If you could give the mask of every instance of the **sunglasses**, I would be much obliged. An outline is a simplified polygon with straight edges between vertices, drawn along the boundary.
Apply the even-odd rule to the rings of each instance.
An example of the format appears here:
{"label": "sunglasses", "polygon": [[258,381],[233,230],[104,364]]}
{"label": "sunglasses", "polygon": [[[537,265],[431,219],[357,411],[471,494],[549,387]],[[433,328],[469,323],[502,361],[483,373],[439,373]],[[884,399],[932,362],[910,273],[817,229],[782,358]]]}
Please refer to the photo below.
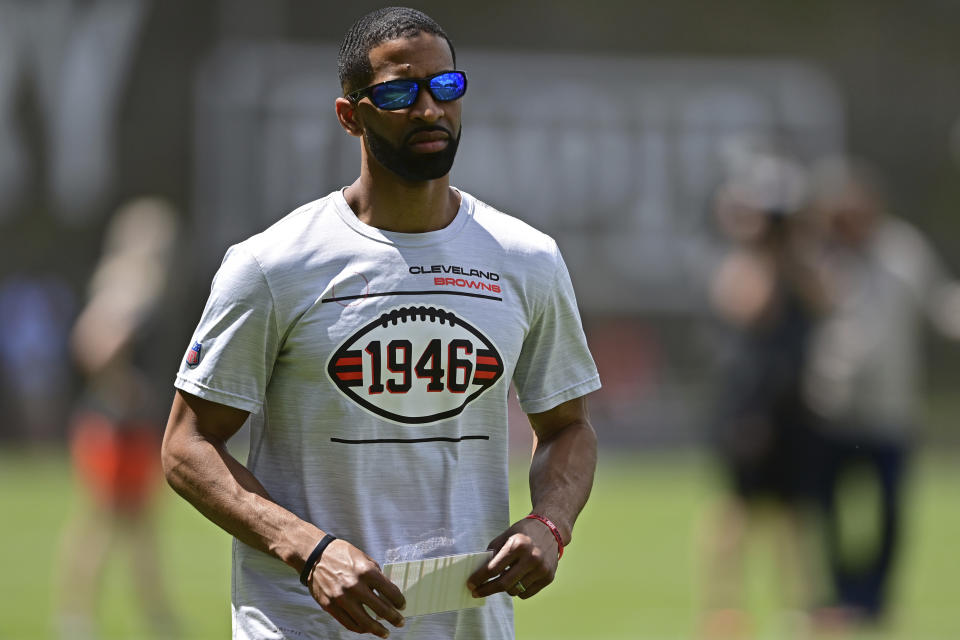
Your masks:
{"label": "sunglasses", "polygon": [[375,106],[384,110],[396,110],[409,107],[416,102],[421,87],[425,87],[437,102],[448,102],[461,98],[465,93],[467,85],[466,74],[462,71],[445,71],[423,78],[400,78],[379,83],[350,93],[346,97],[354,103],[368,95]]}

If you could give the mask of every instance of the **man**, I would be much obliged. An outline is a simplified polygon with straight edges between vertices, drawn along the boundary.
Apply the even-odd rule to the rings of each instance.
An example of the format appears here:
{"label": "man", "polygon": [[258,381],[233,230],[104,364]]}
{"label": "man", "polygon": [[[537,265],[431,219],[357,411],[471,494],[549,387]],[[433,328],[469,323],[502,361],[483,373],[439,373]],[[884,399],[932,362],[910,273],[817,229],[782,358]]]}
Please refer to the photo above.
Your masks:
{"label": "man", "polygon": [[[820,501],[825,513],[825,539],[837,607],[829,607],[817,613],[821,624],[880,623],[888,609],[889,582],[898,558],[902,528],[904,482],[911,450],[918,435],[917,408],[922,383],[922,331],[925,318],[945,337],[960,340],[960,290],[921,231],[887,211],[883,186],[872,167],[860,160],[840,157],[821,160],[814,173],[815,211],[823,221],[828,241],[822,262],[835,301],[814,335],[804,381],[804,393],[820,424],[827,449],[826,461],[821,465]],[[879,503],[867,541],[846,536],[852,518],[845,505]]]}
{"label": "man", "polygon": [[807,179],[804,170],[788,156],[756,149],[731,166],[730,176],[717,191],[712,211],[729,246],[717,264],[709,284],[709,303],[718,333],[717,398],[711,425],[711,439],[730,489],[720,502],[704,541],[706,575],[702,634],[704,638],[748,637],[754,624],[745,593],[746,559],[759,537],[770,535],[786,608],[795,609],[806,606],[812,581],[803,552],[807,538],[805,514],[811,491],[810,459],[814,441],[809,429],[809,413],[802,401],[801,382],[809,336],[828,303],[810,248],[806,219]]}
{"label": "man", "polygon": [[[213,283],[211,295],[176,381],[177,390],[164,442],[163,461],[169,483],[206,516],[236,537],[233,555],[233,625],[235,638],[348,638],[355,632],[388,637],[387,622],[408,638],[512,638],[512,596],[531,597],[553,581],[561,551],[590,492],[596,461],[596,438],[587,415],[584,395],[600,387],[597,372],[587,349],[567,271],[552,239],[450,186],[448,175],[458,144],[466,75],[456,70],[453,47],[441,27],[419,11],[392,7],[363,16],[346,34],[337,63],[344,94],[335,104],[339,124],[362,142],[361,174],[352,185],[296,210],[264,232],[230,249]],[[377,564],[488,550],[496,553],[468,579],[467,586],[486,606],[403,619],[404,597]],[[511,378],[537,437],[529,476],[534,516],[508,523],[506,395]],[[251,417],[251,450],[246,468],[229,455],[225,443]]]}

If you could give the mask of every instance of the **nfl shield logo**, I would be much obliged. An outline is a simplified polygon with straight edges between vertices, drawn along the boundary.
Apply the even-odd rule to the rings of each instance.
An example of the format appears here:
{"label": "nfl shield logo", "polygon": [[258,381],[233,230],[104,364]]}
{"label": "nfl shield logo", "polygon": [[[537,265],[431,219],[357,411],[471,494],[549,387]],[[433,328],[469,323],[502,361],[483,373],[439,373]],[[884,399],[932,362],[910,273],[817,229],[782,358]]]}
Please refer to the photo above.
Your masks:
{"label": "nfl shield logo", "polygon": [[199,364],[202,347],[201,343],[197,341],[188,351],[186,355],[186,360],[187,364],[191,367],[195,367]]}

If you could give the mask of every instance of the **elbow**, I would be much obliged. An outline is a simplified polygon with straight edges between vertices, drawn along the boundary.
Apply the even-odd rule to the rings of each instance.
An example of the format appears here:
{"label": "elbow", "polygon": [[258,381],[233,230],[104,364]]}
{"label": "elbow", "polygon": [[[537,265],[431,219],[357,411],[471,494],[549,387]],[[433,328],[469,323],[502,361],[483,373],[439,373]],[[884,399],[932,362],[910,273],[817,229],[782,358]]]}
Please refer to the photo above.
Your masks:
{"label": "elbow", "polygon": [[590,422],[587,420],[583,422],[578,435],[579,447],[581,454],[589,458],[594,469],[596,468],[598,453],[598,435]]}
{"label": "elbow", "polygon": [[183,453],[183,448],[182,444],[178,443],[176,438],[171,436],[169,427],[161,444],[160,458],[162,470],[165,478],[169,486],[179,493],[182,475],[181,470],[185,461]]}
{"label": "elbow", "polygon": [[168,484],[175,489],[176,487],[174,483],[175,471],[177,464],[175,457],[172,452],[172,448],[167,437],[165,437],[162,444],[160,456],[161,460],[161,464],[164,476]]}
{"label": "elbow", "polygon": [[546,434],[536,434],[538,443],[542,445],[547,445],[556,442],[564,442],[571,443],[576,449],[596,449],[598,441],[597,433],[588,419],[580,419],[571,422],[560,428],[552,431]]}
{"label": "elbow", "polygon": [[589,420],[584,420],[581,426],[582,436],[586,445],[590,446],[595,449],[598,444],[598,436],[592,424]]}
{"label": "elbow", "polygon": [[540,440],[545,444],[551,441],[565,438],[569,438],[576,443],[576,448],[583,449],[596,450],[598,443],[598,437],[596,432],[588,418],[582,418],[568,424],[545,439]]}

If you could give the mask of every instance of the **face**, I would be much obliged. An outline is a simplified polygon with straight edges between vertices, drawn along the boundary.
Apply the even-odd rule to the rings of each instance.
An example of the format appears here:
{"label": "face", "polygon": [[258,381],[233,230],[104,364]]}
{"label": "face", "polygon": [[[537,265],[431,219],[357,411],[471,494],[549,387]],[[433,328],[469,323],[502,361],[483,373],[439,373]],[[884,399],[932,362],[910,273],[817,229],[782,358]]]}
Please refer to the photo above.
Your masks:
{"label": "face", "polygon": [[[404,109],[390,111],[378,109],[366,97],[357,104],[357,113],[363,129],[363,136],[366,147],[377,163],[406,181],[417,182],[440,178],[448,174],[454,161],[460,138],[461,99],[448,102],[437,102],[428,91],[421,89],[414,104]],[[421,33],[414,37],[388,41],[371,50],[369,56],[374,75],[371,84],[407,77],[419,78],[454,68],[451,52],[445,40],[432,34]]]}
{"label": "face", "polygon": [[756,243],[765,233],[769,227],[768,217],[759,209],[747,206],[727,189],[723,189],[717,194],[714,210],[721,230],[727,238],[741,244],[749,244]]}
{"label": "face", "polygon": [[855,184],[849,184],[844,190],[825,202],[821,203],[821,210],[825,212],[829,226],[834,238],[844,244],[855,246],[865,245],[869,239],[879,217],[880,206],[876,198],[867,191]]}

